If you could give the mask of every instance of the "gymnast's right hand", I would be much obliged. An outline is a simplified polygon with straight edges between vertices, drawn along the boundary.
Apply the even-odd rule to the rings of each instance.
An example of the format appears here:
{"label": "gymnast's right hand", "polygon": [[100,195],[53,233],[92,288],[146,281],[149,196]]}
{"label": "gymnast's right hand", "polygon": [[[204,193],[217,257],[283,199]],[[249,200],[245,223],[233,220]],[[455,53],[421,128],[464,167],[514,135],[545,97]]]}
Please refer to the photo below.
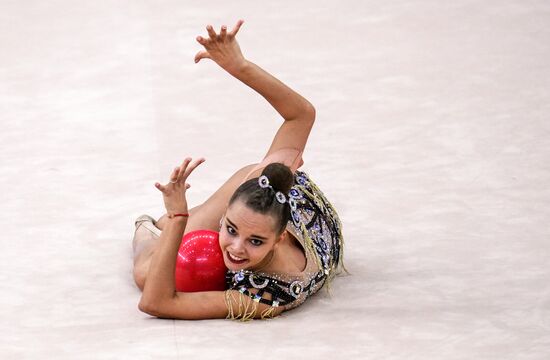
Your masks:
{"label": "gymnast's right hand", "polygon": [[222,26],[218,36],[210,24],[206,28],[210,37],[204,38],[198,35],[197,41],[205,47],[206,51],[199,51],[195,56],[195,63],[197,63],[203,58],[208,58],[216,62],[221,67],[230,73],[236,72],[243,68],[246,64],[246,61],[242,54],[237,41],[235,37],[241,26],[244,22],[244,20],[239,20],[233,29],[228,34],[226,25]]}
{"label": "gymnast's right hand", "polygon": [[184,161],[181,166],[175,168],[170,177],[170,181],[165,185],[161,185],[159,182],[155,183],[155,187],[162,192],[165,206],[167,214],[184,213],[188,213],[188,207],[185,192],[191,186],[186,181],[196,167],[205,161],[205,159],[201,158],[191,163],[192,159],[188,157]]}

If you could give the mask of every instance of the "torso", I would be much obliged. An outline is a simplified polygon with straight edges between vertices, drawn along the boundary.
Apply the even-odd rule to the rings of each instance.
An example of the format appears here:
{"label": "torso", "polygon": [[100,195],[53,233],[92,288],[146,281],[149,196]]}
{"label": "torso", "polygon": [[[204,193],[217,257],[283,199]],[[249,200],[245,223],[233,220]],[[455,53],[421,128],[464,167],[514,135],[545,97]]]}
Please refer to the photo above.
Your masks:
{"label": "torso", "polygon": [[[252,299],[274,307],[284,306],[285,311],[299,306],[343,270],[343,239],[341,231],[341,224],[336,211],[317,186],[305,172],[295,172],[295,183],[288,195],[296,199],[296,207],[292,209],[292,218],[285,229],[293,236],[285,243],[286,249],[279,254],[288,260],[277,267],[273,265],[275,272],[267,271],[247,270],[243,269],[235,271],[227,270],[226,275],[226,284],[229,289],[236,290]],[[257,298],[260,291],[267,297]],[[274,298],[269,298],[270,293]]]}

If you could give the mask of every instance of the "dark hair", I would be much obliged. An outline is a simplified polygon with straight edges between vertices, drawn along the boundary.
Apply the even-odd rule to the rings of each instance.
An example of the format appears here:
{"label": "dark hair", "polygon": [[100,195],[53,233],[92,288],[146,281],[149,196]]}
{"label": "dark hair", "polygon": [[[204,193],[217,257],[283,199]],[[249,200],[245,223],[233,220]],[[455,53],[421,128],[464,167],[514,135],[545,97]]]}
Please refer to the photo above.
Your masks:
{"label": "dark hair", "polygon": [[[261,175],[267,176],[269,183],[271,187],[262,188],[259,184],[259,177],[252,178],[240,185],[230,199],[229,205],[233,204],[236,200],[240,200],[251,209],[262,214],[268,214],[274,217],[276,221],[276,233],[281,235],[290,219],[290,207],[288,202],[288,194],[294,183],[294,177],[292,172],[289,167],[281,163],[271,163],[264,168]],[[280,203],[277,199],[275,195],[277,191],[283,192],[287,200],[285,203]]]}

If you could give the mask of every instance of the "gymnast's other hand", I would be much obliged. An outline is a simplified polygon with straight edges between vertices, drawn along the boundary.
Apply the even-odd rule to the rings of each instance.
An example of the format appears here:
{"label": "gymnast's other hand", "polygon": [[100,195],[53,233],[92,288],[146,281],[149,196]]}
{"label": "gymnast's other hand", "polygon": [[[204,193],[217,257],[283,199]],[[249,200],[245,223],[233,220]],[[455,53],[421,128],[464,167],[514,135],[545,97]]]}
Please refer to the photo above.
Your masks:
{"label": "gymnast's other hand", "polygon": [[190,185],[186,182],[189,175],[193,172],[196,167],[205,161],[205,159],[201,158],[191,163],[192,159],[188,157],[184,161],[181,166],[175,168],[170,177],[170,182],[165,185],[161,185],[159,182],[155,183],[155,187],[163,193],[163,198],[167,214],[184,213],[188,213],[188,207],[185,194]]}
{"label": "gymnast's other hand", "polygon": [[206,38],[199,36],[196,38],[199,43],[205,47],[206,51],[199,51],[195,56],[195,63],[197,63],[203,58],[208,58],[216,62],[221,67],[230,73],[238,72],[247,64],[246,60],[242,54],[237,41],[235,37],[241,26],[244,22],[244,20],[239,20],[234,27],[228,34],[227,27],[223,25],[218,36],[211,25],[207,25],[206,28],[210,37]]}

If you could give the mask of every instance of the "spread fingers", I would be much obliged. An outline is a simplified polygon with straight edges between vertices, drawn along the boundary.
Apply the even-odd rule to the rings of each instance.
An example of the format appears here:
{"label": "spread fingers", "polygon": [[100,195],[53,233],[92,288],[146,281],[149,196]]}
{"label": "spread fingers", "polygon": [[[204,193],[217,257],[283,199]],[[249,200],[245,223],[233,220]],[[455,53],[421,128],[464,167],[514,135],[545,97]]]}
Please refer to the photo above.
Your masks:
{"label": "spread fingers", "polygon": [[227,39],[226,38],[227,32],[227,28],[224,24],[221,28],[220,34],[220,38],[223,40]]}
{"label": "spread fingers", "polygon": [[244,22],[244,20],[240,19],[242,20],[239,20],[233,29],[230,33],[230,34],[233,38],[237,33]]}
{"label": "spread fingers", "polygon": [[207,27],[206,28],[210,37],[210,39],[215,41],[217,39],[217,35],[215,31],[213,29],[212,25],[207,25]]}

